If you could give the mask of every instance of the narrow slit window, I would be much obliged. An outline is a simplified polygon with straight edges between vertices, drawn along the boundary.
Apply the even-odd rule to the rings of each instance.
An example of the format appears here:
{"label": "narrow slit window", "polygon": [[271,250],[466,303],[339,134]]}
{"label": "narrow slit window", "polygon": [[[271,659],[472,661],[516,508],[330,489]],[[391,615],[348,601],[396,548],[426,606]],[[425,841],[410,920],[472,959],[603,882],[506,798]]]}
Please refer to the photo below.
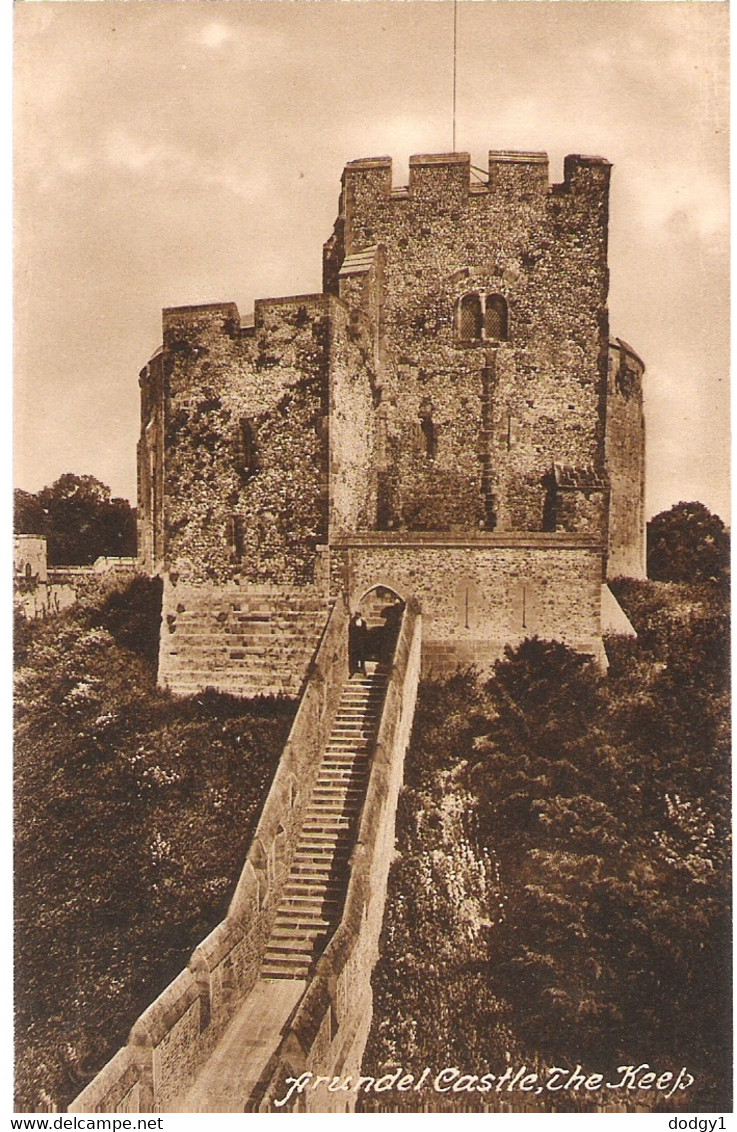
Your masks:
{"label": "narrow slit window", "polygon": [[425,454],[428,458],[435,459],[437,448],[437,441],[436,428],[430,416],[422,418],[420,423],[422,433],[424,438]]}
{"label": "narrow slit window", "polygon": [[239,562],[243,560],[245,548],[245,529],[244,520],[242,516],[238,514],[232,514],[230,518],[229,529],[230,542],[234,558]]}
{"label": "narrow slit window", "polygon": [[258,470],[255,427],[249,418],[240,418],[236,431],[235,448],[235,461],[238,472],[245,479]]}

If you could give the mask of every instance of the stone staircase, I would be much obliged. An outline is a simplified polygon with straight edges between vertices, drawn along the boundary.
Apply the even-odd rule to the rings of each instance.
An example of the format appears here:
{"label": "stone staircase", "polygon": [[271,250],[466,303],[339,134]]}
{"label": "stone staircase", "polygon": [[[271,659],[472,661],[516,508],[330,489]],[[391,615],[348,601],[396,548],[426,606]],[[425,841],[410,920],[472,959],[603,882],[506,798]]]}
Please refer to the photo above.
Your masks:
{"label": "stone staircase", "polygon": [[189,695],[210,687],[220,692],[241,696],[279,694],[300,695],[306,671],[318,644],[331,606],[324,596],[303,590],[241,589],[214,597],[178,587],[167,595],[164,611],[158,680],[176,694]]}
{"label": "stone staircase", "polygon": [[388,675],[384,666],[368,662],[366,677],[355,673],[344,685],[342,697],[296,848],[292,867],[264,958],[260,977],[266,979],[305,979],[315,959],[321,954],[340,918],[349,872],[348,868],[368,779],[370,761],[381,716]]}

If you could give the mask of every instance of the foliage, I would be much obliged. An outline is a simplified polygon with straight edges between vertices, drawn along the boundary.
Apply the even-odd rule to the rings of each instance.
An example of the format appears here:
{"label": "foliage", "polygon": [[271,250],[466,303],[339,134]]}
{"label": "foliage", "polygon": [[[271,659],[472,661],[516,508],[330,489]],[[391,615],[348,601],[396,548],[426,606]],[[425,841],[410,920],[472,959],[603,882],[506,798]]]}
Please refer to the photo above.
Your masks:
{"label": "foliage", "polygon": [[696,502],[681,502],[653,517],[647,525],[647,562],[648,576],[654,580],[682,583],[715,582],[724,583],[728,581],[730,570],[730,537],[721,518],[711,513],[703,504]]}
{"label": "foliage", "polygon": [[129,503],[121,498],[112,498],[108,487],[90,475],[79,476],[67,473],[35,494],[19,490],[15,491],[15,532],[21,534],[36,534],[46,536],[49,565],[90,565],[100,556],[117,557],[136,556],[136,515]]}
{"label": "foliage", "polygon": [[[22,667],[16,673],[16,1035],[18,1108],[35,1111],[43,1092],[65,1107],[123,1042],[135,1018],[183,967],[193,948],[224,916],[294,710],[288,701],[243,701],[210,693],[176,702],[155,687],[155,669],[148,656],[159,617],[157,584],[140,578],[117,594],[110,588],[96,601],[27,628]],[[133,651],[135,629],[144,628],[143,656]]]}
{"label": "foliage", "polygon": [[[460,751],[471,741],[474,729],[474,710],[481,697],[472,671],[463,672],[446,681],[431,681],[422,686],[406,768],[406,785],[400,796],[397,818],[398,854],[392,866],[380,957],[374,972],[374,1022],[363,1061],[365,1071],[377,1075],[402,1065],[412,1072],[426,1066],[476,1066],[494,1056],[503,1059],[512,1042],[504,1009],[485,975],[490,933],[501,911],[497,858],[491,851],[477,851],[472,800],[459,779]],[[404,1108],[416,1107],[423,1098],[401,1093]],[[360,1099],[363,1112],[376,1107],[368,1094]]]}
{"label": "foliage", "polygon": [[[375,1068],[391,1063],[504,1066],[498,1043],[520,1064],[576,1065],[601,1073],[641,1061],[666,1069],[687,1065],[697,1082],[684,1101],[692,1111],[728,1110],[730,1081],[727,994],[730,983],[728,622],[723,593],[716,587],[620,581],[614,588],[640,635],[636,642],[616,643],[610,675],[603,679],[588,659],[557,643],[530,639],[506,654],[483,689],[467,675],[421,688],[398,821],[400,858],[393,868],[380,963],[375,975],[375,1016],[367,1055]],[[463,879],[460,888],[445,883],[447,873]]]}

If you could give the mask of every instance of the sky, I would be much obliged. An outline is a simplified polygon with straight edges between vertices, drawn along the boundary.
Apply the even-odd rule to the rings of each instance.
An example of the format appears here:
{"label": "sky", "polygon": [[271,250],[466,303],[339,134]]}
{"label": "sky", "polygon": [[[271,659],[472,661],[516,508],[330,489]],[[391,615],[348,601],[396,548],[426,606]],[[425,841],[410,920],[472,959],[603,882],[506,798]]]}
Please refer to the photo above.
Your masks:
{"label": "sky", "polygon": [[[17,486],[34,492],[63,473],[92,474],[135,504],[135,457],[139,412],[138,373],[161,342],[161,308],[234,299],[245,318],[257,298],[320,291],[322,243],[333,229],[344,163],[354,158],[391,154],[396,184],[406,183],[409,154],[452,149],[453,0],[21,0],[15,6],[15,469]],[[471,152],[473,164],[485,168],[488,149],[545,150],[551,157],[551,180],[560,181],[567,152],[604,156],[613,163],[610,226],[610,327],[646,361],[647,513],[654,514],[681,500],[700,500],[726,520],[729,512],[729,320],[728,7],[724,0],[573,0],[458,0],[457,150]]]}

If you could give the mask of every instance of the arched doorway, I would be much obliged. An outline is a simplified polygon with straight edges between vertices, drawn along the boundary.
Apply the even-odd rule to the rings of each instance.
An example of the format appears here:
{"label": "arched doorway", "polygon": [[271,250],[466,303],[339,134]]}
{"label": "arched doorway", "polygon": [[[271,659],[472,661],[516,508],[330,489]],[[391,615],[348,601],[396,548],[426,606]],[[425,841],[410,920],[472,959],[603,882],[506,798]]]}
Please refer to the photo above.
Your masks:
{"label": "arched doorway", "polygon": [[378,583],[364,593],[355,605],[355,610],[360,610],[368,626],[368,642],[366,659],[387,662],[392,658],[405,606],[405,598],[388,584]]}

